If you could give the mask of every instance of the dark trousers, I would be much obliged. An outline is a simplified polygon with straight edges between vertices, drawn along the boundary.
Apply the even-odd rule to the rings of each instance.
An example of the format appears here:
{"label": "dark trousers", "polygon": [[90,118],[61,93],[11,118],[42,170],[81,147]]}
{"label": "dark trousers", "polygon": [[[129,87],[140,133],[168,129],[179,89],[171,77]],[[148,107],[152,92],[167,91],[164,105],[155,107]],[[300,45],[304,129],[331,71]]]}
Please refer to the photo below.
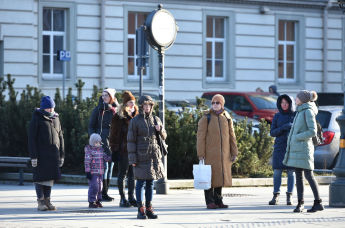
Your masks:
{"label": "dark trousers", "polygon": [[318,184],[313,174],[313,171],[311,170],[304,169],[300,168],[296,168],[295,170],[296,176],[296,186],[297,190],[298,200],[304,200],[304,191],[303,174],[304,172],[304,175],[307,180],[308,181],[313,193],[315,201],[316,200],[320,200],[320,197],[318,188]]}
{"label": "dark trousers", "polygon": [[222,203],[222,187],[218,187],[216,188],[211,188],[207,190],[204,190],[205,198],[206,203],[207,205],[211,203],[220,204]]}
{"label": "dark trousers", "polygon": [[51,194],[51,186],[47,186],[35,183],[35,187],[37,198],[40,199],[45,198],[49,198]]}
{"label": "dark trousers", "polygon": [[145,182],[145,201],[147,202],[151,202],[153,197],[153,180],[137,180],[136,185],[136,197],[137,203],[139,206],[142,202],[143,196],[143,192],[144,184]]}
{"label": "dark trousers", "polygon": [[89,202],[102,201],[102,175],[98,174],[92,174],[91,176],[91,180],[89,180],[88,201]]}
{"label": "dark trousers", "polygon": [[134,178],[133,169],[132,165],[129,165],[128,158],[128,156],[121,156],[118,163],[118,183],[119,193],[121,197],[121,198],[125,198],[124,185],[124,181],[126,176],[127,176],[128,190],[128,198],[134,198]]}

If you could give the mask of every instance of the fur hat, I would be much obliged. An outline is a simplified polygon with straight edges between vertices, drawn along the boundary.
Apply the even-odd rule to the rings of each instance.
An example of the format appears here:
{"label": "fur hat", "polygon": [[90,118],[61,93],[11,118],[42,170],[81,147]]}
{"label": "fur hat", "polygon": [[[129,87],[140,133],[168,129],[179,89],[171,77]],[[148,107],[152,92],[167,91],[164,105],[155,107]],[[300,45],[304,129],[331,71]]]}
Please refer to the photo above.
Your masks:
{"label": "fur hat", "polygon": [[95,133],[94,133],[92,134],[91,135],[89,140],[89,144],[92,146],[96,146],[94,145],[98,142],[101,143],[102,141],[101,136],[99,134]]}
{"label": "fur hat", "polygon": [[122,95],[122,97],[123,101],[122,101],[125,106],[127,102],[131,100],[135,100],[134,101],[136,100],[132,93],[129,91],[124,91]]}
{"label": "fur hat", "polygon": [[212,97],[212,102],[219,101],[217,102],[221,102],[220,103],[223,109],[224,107],[225,101],[224,97],[220,94],[217,94]]}
{"label": "fur hat", "polygon": [[153,106],[155,104],[152,98],[150,98],[152,97],[148,95],[144,95],[139,98],[139,102],[138,102],[140,106],[144,104],[144,103],[148,103]]}
{"label": "fur hat", "polygon": [[310,101],[316,101],[318,97],[317,93],[314,91],[302,90],[297,94],[297,98],[303,103],[306,103]]}
{"label": "fur hat", "polygon": [[44,109],[55,108],[55,103],[53,99],[49,96],[45,96],[43,97],[42,97],[40,105],[40,109]]}
{"label": "fur hat", "polygon": [[111,98],[111,101],[115,101],[115,96],[116,90],[112,88],[106,88],[108,89],[104,89],[103,92],[107,92]]}

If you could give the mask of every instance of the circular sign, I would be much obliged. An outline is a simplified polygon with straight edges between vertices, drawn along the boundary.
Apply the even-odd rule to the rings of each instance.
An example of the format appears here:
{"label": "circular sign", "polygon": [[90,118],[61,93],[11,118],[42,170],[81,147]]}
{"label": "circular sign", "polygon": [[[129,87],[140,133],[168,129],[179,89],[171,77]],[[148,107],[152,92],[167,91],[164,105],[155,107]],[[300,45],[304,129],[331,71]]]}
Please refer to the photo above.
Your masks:
{"label": "circular sign", "polygon": [[147,17],[146,22],[146,24],[145,22],[147,29],[147,36],[149,44],[155,48],[167,48],[171,46],[174,42],[176,38],[177,30],[176,22],[172,14],[168,11],[164,9],[159,9],[154,11]]}

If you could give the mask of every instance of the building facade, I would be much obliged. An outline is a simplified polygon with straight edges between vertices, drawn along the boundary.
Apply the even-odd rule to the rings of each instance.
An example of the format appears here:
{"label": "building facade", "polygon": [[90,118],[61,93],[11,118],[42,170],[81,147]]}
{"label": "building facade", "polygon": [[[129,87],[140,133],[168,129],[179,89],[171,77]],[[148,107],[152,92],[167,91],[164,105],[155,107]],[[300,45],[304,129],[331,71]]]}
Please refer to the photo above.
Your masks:
{"label": "building facade", "polygon": [[[93,86],[115,88],[119,91],[127,89],[139,90],[139,77],[135,64],[135,29],[143,23],[147,15],[160,3],[174,15],[179,29],[175,44],[166,52],[165,67],[165,91],[167,100],[192,99],[206,91],[253,91],[259,87],[266,91],[271,84],[277,85],[278,91],[293,94],[302,89],[311,89],[321,92],[344,92],[344,16],[335,1],[319,0],[300,1],[296,0],[269,1],[265,0],[181,0],[147,1],[85,0],[1,0],[0,5],[0,75],[10,74],[16,79],[15,86],[18,91],[24,89],[27,84],[38,87],[46,94],[54,95],[56,88],[62,88],[62,80],[66,78],[66,87],[72,87],[76,93],[74,85],[79,78],[85,82],[83,96],[91,95]],[[158,93],[158,57],[156,51],[151,50],[148,68],[144,71],[144,92]],[[62,62],[57,60],[57,50],[69,50],[71,54],[71,62]]]}

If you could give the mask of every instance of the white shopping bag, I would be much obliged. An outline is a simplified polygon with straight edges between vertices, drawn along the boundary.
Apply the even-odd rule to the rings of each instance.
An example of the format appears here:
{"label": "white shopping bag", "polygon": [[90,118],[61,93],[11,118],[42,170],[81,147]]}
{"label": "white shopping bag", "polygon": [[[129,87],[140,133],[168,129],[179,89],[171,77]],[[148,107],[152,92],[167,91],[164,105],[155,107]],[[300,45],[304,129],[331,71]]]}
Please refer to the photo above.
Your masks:
{"label": "white shopping bag", "polygon": [[193,167],[194,184],[194,188],[197,189],[201,189],[206,190],[211,188],[211,175],[212,177],[211,170],[211,165],[206,165],[204,164],[204,160],[200,160],[199,164],[194,164]]}

